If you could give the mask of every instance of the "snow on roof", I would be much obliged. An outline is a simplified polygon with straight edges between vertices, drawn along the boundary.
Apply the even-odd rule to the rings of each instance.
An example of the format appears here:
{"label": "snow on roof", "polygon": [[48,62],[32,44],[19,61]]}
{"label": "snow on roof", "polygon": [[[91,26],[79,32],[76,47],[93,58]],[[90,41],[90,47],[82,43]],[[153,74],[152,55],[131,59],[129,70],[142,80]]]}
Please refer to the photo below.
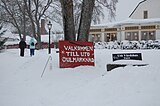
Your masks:
{"label": "snow on roof", "polygon": [[140,24],[147,24],[156,23],[160,23],[160,18],[156,18],[146,19],[134,19],[128,18],[128,19],[121,21],[108,23],[102,24],[93,25],[92,24],[91,29],[93,29],[97,27],[102,27],[100,28],[106,27],[104,28],[109,27],[107,28],[115,27],[123,25],[127,25]]}
{"label": "snow on roof", "polygon": [[156,23],[160,23],[160,18],[156,18],[146,19],[134,19],[128,18],[128,19],[121,22],[120,24],[145,24]]}

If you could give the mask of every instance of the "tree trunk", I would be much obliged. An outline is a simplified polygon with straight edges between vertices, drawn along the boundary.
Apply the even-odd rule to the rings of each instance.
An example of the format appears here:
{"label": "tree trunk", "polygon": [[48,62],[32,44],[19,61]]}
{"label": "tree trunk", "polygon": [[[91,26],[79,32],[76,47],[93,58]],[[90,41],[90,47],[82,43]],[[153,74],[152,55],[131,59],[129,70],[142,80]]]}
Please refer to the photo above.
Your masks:
{"label": "tree trunk", "polygon": [[93,9],[95,4],[95,0],[83,0],[82,9],[80,23],[78,32],[78,36],[77,40],[80,41],[88,41],[90,26],[92,17]]}
{"label": "tree trunk", "polygon": [[71,0],[60,0],[62,9],[63,23],[64,30],[64,34],[65,38],[63,39],[67,40],[71,40],[74,41],[75,39],[75,28],[74,23],[73,8],[73,1]]}

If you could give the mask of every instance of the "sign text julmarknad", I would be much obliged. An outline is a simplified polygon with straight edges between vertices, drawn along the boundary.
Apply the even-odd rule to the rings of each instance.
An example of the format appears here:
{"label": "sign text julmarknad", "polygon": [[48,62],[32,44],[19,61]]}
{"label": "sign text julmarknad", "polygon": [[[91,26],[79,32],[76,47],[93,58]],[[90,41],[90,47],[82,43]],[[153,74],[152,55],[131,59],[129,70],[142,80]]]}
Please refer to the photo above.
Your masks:
{"label": "sign text julmarknad", "polygon": [[72,42],[72,43],[68,41],[61,41],[59,47],[60,45],[60,67],[64,68],[67,67],[65,68],[70,67],[74,67],[82,65],[90,65],[94,66],[94,50],[93,43],[91,42]]}

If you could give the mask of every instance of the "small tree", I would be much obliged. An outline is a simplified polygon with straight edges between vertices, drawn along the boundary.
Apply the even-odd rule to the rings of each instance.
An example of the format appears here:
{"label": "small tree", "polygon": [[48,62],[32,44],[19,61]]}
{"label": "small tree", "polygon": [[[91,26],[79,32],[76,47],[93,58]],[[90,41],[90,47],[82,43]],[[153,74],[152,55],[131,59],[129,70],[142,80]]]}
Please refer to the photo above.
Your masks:
{"label": "small tree", "polygon": [[52,2],[52,0],[23,0],[27,14],[28,18],[29,17],[31,24],[32,29],[32,33],[35,38],[38,42],[38,49],[41,49],[42,48],[41,39],[40,25],[40,21],[42,17],[43,19],[43,15],[44,17],[46,12],[50,6]]}
{"label": "small tree", "polygon": [[30,34],[34,35],[34,36],[38,42],[38,47],[40,50],[41,46],[41,41],[40,22],[41,18],[43,18],[44,17],[46,12],[50,6],[52,2],[52,0],[0,0],[0,8],[2,11],[0,12],[1,14],[1,18],[4,22],[12,24],[16,29],[19,34],[20,39],[22,39],[21,35],[22,33],[25,37],[26,34],[32,35]]}
{"label": "small tree", "polygon": [[4,11],[1,11],[1,15],[0,17],[3,22],[8,23],[14,26],[14,29],[15,27],[17,31],[18,31],[20,39],[22,39],[21,34],[22,34],[26,35],[23,33],[23,29],[22,25],[25,25],[23,24],[27,22],[24,22],[23,16],[24,18],[23,10],[21,6],[22,6],[22,2],[21,2],[17,0],[8,1],[4,0],[0,0],[0,8]]}

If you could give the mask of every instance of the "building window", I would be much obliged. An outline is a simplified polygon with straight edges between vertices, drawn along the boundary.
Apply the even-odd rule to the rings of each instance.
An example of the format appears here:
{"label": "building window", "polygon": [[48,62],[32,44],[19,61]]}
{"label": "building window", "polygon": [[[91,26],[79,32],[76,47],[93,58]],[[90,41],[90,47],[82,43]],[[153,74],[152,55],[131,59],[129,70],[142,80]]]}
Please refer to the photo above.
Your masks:
{"label": "building window", "polygon": [[117,28],[106,28],[105,31],[117,31]]}
{"label": "building window", "polygon": [[117,34],[115,33],[107,33],[106,32],[104,41],[107,42],[112,41],[116,41],[117,39]]}
{"label": "building window", "polygon": [[147,36],[147,32],[146,31],[142,31],[141,34],[141,40],[148,40]]}
{"label": "building window", "polygon": [[133,32],[132,36],[132,40],[138,41],[139,39],[138,32]]}
{"label": "building window", "polygon": [[107,33],[106,32],[104,40],[105,42],[109,42],[110,40],[110,35],[111,34]]}
{"label": "building window", "polygon": [[101,29],[90,29],[90,32],[101,32]]}
{"label": "building window", "polygon": [[154,31],[150,31],[149,34],[149,39],[151,40],[155,40],[155,32]]}
{"label": "building window", "polygon": [[101,40],[101,34],[92,34],[91,36],[91,40],[89,41],[96,42],[100,42]]}
{"label": "building window", "polygon": [[125,40],[131,40],[131,32],[126,32],[125,35]]}
{"label": "building window", "polygon": [[141,40],[155,40],[155,31],[142,31],[141,33],[142,37],[141,35]]}
{"label": "building window", "polygon": [[156,26],[155,25],[152,25],[148,26],[141,26],[141,29],[156,29]]}
{"label": "building window", "polygon": [[125,35],[125,40],[134,41],[138,41],[139,39],[139,37],[138,32],[126,32]]}
{"label": "building window", "polygon": [[140,28],[137,26],[133,26],[129,27],[125,27],[125,30],[138,30]]}
{"label": "building window", "polygon": [[144,11],[144,19],[147,19],[148,17],[148,11]]}

